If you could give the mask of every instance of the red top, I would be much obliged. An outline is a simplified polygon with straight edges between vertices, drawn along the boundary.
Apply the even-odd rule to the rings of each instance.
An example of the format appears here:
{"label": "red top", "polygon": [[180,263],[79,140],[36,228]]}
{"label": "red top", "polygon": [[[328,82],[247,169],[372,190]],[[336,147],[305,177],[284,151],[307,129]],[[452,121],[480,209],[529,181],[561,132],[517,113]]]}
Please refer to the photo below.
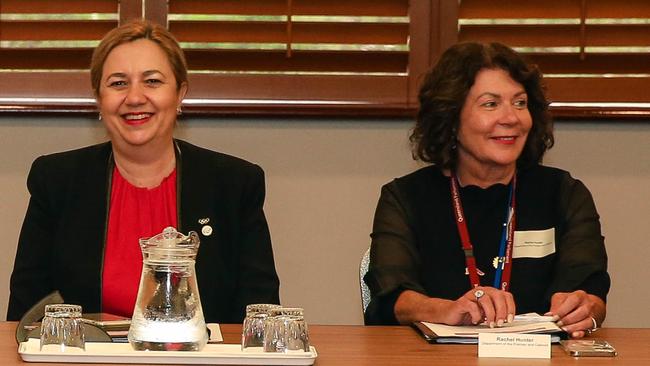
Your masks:
{"label": "red top", "polygon": [[102,312],[131,317],[133,312],[138,290],[142,267],[142,256],[138,240],[143,237],[150,237],[159,233],[166,227],[170,226],[177,227],[176,192],[176,170],[163,180],[159,186],[150,189],[135,187],[123,178],[116,166],[113,172],[112,186],[110,200],[110,207],[102,277]]}

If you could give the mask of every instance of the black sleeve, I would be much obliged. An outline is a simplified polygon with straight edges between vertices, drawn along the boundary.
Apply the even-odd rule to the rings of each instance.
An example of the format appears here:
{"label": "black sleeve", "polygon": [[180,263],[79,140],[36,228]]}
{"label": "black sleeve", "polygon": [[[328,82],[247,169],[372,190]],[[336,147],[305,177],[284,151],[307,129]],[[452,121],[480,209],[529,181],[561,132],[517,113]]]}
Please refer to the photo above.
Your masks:
{"label": "black sleeve", "polygon": [[51,267],[52,247],[50,243],[55,231],[56,219],[55,215],[56,211],[48,193],[45,169],[42,158],[38,158],[33,163],[28,176],[27,185],[30,196],[28,207],[20,234],[13,270],[10,282],[10,292],[7,316],[7,320],[12,321],[19,320],[28,309],[53,290]]}
{"label": "black sleeve", "polygon": [[560,191],[560,202],[559,206],[563,229],[559,245],[557,265],[553,281],[549,289],[548,297],[557,292],[571,292],[577,290],[581,290],[599,297],[605,301],[610,287],[610,279],[607,269],[607,256],[597,211],[591,194],[581,181],[573,179],[567,174],[562,183]]}
{"label": "black sleeve", "polygon": [[382,189],[374,217],[370,256],[369,270],[364,279],[368,285],[371,292],[371,301],[364,315],[366,325],[397,324],[394,313],[394,306],[397,299],[402,292],[408,289],[427,294],[419,282],[418,269],[420,265],[419,255],[414,242],[414,235],[409,223],[408,214],[409,210],[404,200],[400,197],[398,185],[394,182],[385,185]]}
{"label": "black sleeve", "polygon": [[256,164],[249,172],[248,176],[244,183],[241,200],[241,219],[240,238],[239,273],[234,307],[231,311],[231,318],[239,322],[243,321],[246,305],[254,303],[268,303],[279,304],[279,280],[276,272],[270,235],[268,226],[263,209],[265,193],[264,171]]}

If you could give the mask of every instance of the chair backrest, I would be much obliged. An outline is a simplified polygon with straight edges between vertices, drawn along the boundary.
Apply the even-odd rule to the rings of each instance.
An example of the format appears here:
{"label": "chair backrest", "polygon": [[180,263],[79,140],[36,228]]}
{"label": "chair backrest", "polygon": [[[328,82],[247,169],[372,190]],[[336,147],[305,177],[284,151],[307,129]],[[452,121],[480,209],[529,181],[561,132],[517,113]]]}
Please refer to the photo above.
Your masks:
{"label": "chair backrest", "polygon": [[359,271],[360,287],[362,304],[362,308],[364,315],[371,298],[370,291],[368,287],[364,281],[364,277],[367,272],[369,267],[370,253],[370,248],[368,248],[363,255],[360,262]]}

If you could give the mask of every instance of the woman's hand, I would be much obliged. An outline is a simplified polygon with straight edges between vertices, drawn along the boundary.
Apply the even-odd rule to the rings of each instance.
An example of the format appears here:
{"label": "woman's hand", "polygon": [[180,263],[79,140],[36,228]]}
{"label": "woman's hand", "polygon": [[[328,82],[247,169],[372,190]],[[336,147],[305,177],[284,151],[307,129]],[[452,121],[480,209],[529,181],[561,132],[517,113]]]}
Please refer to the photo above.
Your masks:
{"label": "woman's hand", "polygon": [[395,304],[395,316],[400,323],[407,324],[417,321],[423,321],[453,325],[462,325],[479,324],[485,321],[492,327],[499,326],[512,321],[516,312],[514,300],[511,293],[490,287],[477,287],[467,292],[455,301],[436,298],[431,298],[417,292],[408,290],[403,292],[398,298]]}
{"label": "woman's hand", "polygon": [[502,326],[504,323],[513,321],[516,310],[514,299],[511,293],[491,287],[477,287],[465,293],[462,297],[452,303],[448,312],[449,317],[445,324],[455,325],[478,324],[484,321],[491,327]]}
{"label": "woman's hand", "polygon": [[557,319],[557,323],[560,327],[574,338],[581,338],[593,332],[597,327],[604,320],[606,309],[605,303],[599,297],[585,293],[585,291],[579,290],[570,293],[560,292],[554,294],[551,299],[551,306],[549,312],[545,315],[554,315]]}

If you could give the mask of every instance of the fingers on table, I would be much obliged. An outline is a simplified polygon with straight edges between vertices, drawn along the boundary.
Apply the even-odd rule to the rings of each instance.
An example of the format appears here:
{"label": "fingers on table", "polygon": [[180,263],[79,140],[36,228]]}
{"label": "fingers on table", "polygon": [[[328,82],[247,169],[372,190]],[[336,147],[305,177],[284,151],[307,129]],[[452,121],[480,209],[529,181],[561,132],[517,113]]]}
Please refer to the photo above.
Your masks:
{"label": "fingers on table", "polygon": [[[591,333],[591,332],[595,330],[594,323],[591,316],[587,316],[576,322],[568,323],[562,320],[561,327],[564,331],[568,333],[574,338],[580,338]],[[567,317],[563,318],[566,319]],[[560,322],[557,323],[560,324]]]}
{"label": "fingers on table", "polygon": [[484,313],[482,308],[481,307],[477,302],[471,301],[468,304],[468,312],[471,318],[472,323],[475,324],[479,324],[483,321],[484,317]]}
{"label": "fingers on table", "polygon": [[515,313],[515,304],[512,295],[508,292],[495,289],[488,290],[484,290],[484,295],[477,299],[477,302],[480,306],[485,316],[485,321],[492,327],[497,326],[501,326],[506,322],[510,320]]}

